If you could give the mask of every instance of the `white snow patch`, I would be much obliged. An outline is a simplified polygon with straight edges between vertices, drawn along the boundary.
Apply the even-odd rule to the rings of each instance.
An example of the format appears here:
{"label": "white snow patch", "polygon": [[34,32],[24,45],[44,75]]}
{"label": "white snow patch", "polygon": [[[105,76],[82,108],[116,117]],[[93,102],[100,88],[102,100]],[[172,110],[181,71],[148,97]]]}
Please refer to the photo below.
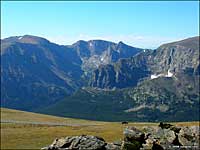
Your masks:
{"label": "white snow patch", "polygon": [[156,74],[152,75],[151,74],[151,79],[154,79],[159,77],[163,75],[162,74],[154,75]]}
{"label": "white snow patch", "polygon": [[151,79],[154,79],[158,77],[155,75],[151,75]]}
{"label": "white snow patch", "polygon": [[89,45],[91,48],[93,44],[91,43],[89,43]]}
{"label": "white snow patch", "polygon": [[18,37],[19,40],[23,38],[21,35],[20,37]]}
{"label": "white snow patch", "polygon": [[172,74],[168,69],[168,74],[164,77],[172,77],[173,76],[173,72]]}
{"label": "white snow patch", "polygon": [[167,74],[160,74],[156,75],[156,74],[151,75],[151,77],[149,78],[154,79],[160,77],[172,77],[173,75],[173,73],[172,73],[168,70]]}
{"label": "white snow patch", "polygon": [[144,48],[143,52],[147,51],[145,50]]}
{"label": "white snow patch", "polygon": [[102,55],[104,56],[101,56],[100,60],[103,62],[107,61],[106,60],[106,55]]}

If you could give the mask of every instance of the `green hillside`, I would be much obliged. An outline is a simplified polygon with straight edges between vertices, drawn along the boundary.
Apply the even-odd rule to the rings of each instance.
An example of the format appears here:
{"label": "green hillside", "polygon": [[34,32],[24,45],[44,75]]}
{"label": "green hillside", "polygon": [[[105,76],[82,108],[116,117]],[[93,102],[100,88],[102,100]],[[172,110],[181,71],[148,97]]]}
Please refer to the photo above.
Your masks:
{"label": "green hillside", "polygon": [[198,76],[180,75],[177,74],[176,77],[169,78],[167,77],[161,77],[151,80],[145,80],[141,82],[134,88],[129,88],[118,90],[102,90],[94,88],[86,88],[79,90],[71,96],[67,97],[55,104],[42,109],[36,111],[42,113],[60,116],[86,119],[104,121],[122,121],[126,120],[131,121],[138,121],[142,122],[144,121],[148,122],[171,121],[198,121],[199,119],[199,78]]}

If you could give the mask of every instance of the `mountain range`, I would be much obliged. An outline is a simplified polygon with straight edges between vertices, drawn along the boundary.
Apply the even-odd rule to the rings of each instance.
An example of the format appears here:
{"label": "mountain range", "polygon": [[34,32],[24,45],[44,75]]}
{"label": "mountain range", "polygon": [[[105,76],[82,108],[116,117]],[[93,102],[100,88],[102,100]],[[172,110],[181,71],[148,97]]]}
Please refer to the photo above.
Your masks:
{"label": "mountain range", "polygon": [[117,43],[101,40],[79,41],[71,45],[59,45],[51,42],[43,38],[29,35],[5,38],[1,40],[1,106],[4,107],[39,112],[61,116],[98,120],[117,121],[123,120],[140,121],[158,121],[162,120],[175,121],[199,120],[199,75],[200,71],[199,58],[199,37],[195,37],[171,43],[164,44],[154,50],[138,48],[126,45],[122,42]]}
{"label": "mountain range", "polygon": [[125,58],[130,57],[140,52],[142,49],[131,47],[121,42],[117,43],[99,40],[83,41],[79,41],[71,45],[65,46],[56,44],[40,37],[26,35],[24,36],[20,36],[12,37],[1,40],[1,105],[5,107],[27,110],[31,110],[37,107],[42,107],[53,103],[71,94],[84,85],[87,85],[87,80],[90,76],[92,70],[97,69],[100,64],[109,64],[116,61],[121,58]]}

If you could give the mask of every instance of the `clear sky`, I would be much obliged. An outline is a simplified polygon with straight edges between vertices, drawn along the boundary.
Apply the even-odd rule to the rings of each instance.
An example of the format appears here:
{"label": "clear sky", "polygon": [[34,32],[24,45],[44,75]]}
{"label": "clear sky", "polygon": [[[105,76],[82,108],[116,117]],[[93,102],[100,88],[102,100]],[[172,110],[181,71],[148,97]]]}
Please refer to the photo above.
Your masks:
{"label": "clear sky", "polygon": [[52,2],[48,1],[44,2],[33,2],[29,1],[25,2],[7,2],[3,1],[1,5],[1,38],[12,36],[16,36],[28,34],[32,35],[41,36],[46,38],[53,42],[56,42],[60,44],[71,44],[79,40],[101,39],[106,40],[110,40],[116,42],[122,41],[128,44],[144,48],[155,48],[163,43],[199,35],[199,8],[198,1],[194,2],[166,2],[121,2],[113,2],[115,1],[107,2]]}

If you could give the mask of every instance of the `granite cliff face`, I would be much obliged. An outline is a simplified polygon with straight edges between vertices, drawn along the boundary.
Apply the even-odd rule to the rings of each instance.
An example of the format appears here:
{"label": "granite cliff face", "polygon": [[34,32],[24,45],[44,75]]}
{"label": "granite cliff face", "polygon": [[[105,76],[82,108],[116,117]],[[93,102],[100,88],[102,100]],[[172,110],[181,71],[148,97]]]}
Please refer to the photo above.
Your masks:
{"label": "granite cliff face", "polygon": [[105,65],[101,67],[94,71],[90,85],[94,87],[105,88],[111,88],[115,87],[120,88],[135,86],[137,85],[138,81],[142,80],[145,78],[156,78],[162,76],[171,77],[181,73],[183,74],[198,75],[200,70],[199,63],[199,37],[195,37],[184,40],[172,43],[162,45],[157,49],[153,51],[149,50],[127,59],[122,59],[112,65],[107,66]]}
{"label": "granite cliff face", "polygon": [[115,88],[124,88],[129,87],[136,86],[138,81],[141,79],[149,76],[151,72],[150,71],[147,65],[149,57],[149,54],[153,53],[149,50],[147,52],[138,54],[134,57],[126,59],[121,59],[117,62],[113,64],[101,66],[93,72],[93,76],[92,76],[90,84],[92,87],[105,88],[110,88],[108,89]]}
{"label": "granite cliff face", "polygon": [[100,40],[91,40],[89,41],[79,41],[68,47],[72,47],[75,50],[82,61],[82,69],[83,69],[86,76],[91,74],[93,70],[98,68],[101,65],[105,65],[110,64],[117,61],[121,58],[128,58],[135,55],[140,52],[142,51],[142,49],[133,47],[127,45],[122,42],[116,43]]}
{"label": "granite cliff face", "polygon": [[152,60],[155,65],[152,65],[150,66],[153,73],[158,74],[162,73],[166,73],[169,71],[174,74],[181,73],[186,74],[195,75],[199,74],[199,37],[193,37],[195,38],[191,38],[180,41],[162,45],[155,51],[152,57],[153,57],[153,60]]}

